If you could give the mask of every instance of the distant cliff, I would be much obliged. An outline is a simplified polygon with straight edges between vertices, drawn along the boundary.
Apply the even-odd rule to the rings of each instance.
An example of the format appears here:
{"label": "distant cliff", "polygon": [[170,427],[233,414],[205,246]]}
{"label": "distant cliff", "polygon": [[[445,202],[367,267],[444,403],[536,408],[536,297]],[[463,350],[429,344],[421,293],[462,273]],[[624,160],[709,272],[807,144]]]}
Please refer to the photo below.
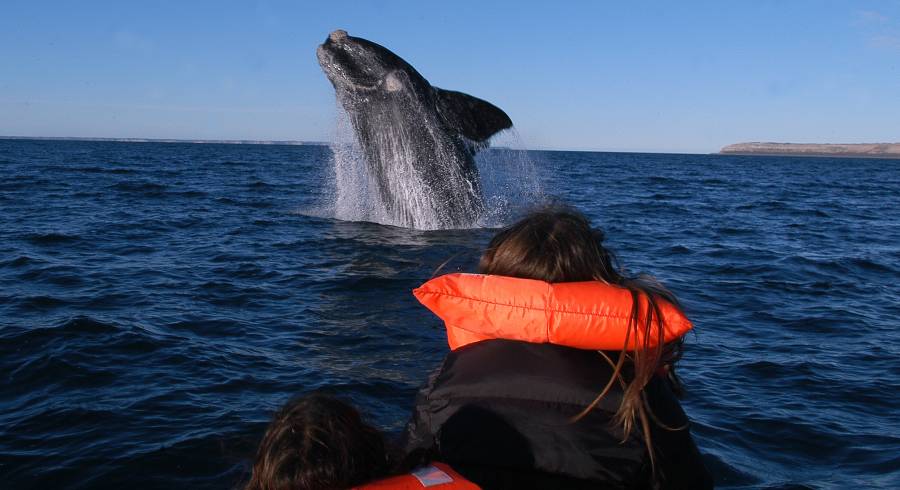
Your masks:
{"label": "distant cliff", "polygon": [[900,143],[856,144],[807,144],[785,143],[752,142],[728,145],[722,148],[719,154],[768,155],[803,156],[854,157],[881,158],[900,158]]}

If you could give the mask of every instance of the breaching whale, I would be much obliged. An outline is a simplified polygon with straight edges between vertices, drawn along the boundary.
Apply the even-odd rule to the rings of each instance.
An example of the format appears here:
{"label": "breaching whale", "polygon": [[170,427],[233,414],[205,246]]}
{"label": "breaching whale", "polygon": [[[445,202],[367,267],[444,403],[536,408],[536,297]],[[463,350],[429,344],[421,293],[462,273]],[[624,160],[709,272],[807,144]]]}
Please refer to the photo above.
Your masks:
{"label": "breaching whale", "polygon": [[474,155],[489,144],[488,139],[497,132],[512,127],[512,121],[502,110],[488,102],[463,93],[435,88],[408,63],[386,48],[368,40],[350,36],[344,30],[335,30],[317,50],[319,64],[334,87],[337,99],[347,113],[367,165],[369,177],[392,224],[420,229],[472,228],[483,214],[484,206]]}

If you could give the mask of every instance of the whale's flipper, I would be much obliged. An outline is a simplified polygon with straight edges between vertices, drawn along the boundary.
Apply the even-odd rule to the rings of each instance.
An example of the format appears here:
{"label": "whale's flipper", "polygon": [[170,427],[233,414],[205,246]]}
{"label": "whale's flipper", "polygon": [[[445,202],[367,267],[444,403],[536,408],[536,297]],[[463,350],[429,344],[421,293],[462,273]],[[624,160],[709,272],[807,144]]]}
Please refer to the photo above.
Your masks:
{"label": "whale's flipper", "polygon": [[433,87],[437,102],[438,111],[448,125],[467,138],[476,142],[483,142],[499,131],[510,128],[513,122],[505,112],[488,102],[461,92],[440,89]]}

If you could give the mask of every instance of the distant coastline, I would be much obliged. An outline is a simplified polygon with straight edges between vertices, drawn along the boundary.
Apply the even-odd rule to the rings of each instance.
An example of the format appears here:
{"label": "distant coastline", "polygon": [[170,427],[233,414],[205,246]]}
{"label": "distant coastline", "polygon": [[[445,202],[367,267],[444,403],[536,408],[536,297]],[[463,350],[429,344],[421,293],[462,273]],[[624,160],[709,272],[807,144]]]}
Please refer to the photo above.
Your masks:
{"label": "distant coastline", "polygon": [[809,144],[787,143],[757,142],[750,142],[727,145],[718,152],[724,155],[757,155],[790,156],[831,157],[862,158],[893,158],[900,159],[900,143],[848,144]]}
{"label": "distant coastline", "polygon": [[108,142],[149,143],[179,143],[202,144],[242,144],[265,145],[328,145],[328,142],[285,140],[217,140],[195,139],[163,139],[141,138],[110,138],[88,137],[43,137],[21,136],[0,136],[0,140],[28,140],[51,141],[75,141]]}

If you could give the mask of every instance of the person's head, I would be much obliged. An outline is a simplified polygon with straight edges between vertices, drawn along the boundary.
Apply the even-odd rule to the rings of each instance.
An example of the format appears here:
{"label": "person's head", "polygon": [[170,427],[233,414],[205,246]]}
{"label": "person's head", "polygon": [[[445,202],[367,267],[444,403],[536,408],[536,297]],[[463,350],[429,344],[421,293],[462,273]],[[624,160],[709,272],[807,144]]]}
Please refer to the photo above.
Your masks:
{"label": "person's head", "polygon": [[615,266],[613,256],[603,246],[603,233],[598,229],[593,229],[585,216],[570,208],[556,206],[537,211],[499,232],[490,242],[479,263],[479,273],[543,280],[552,283],[596,280],[616,284],[620,283],[622,278]]}
{"label": "person's head", "polygon": [[384,476],[388,473],[387,451],[382,433],[364,421],[357,410],[339,399],[321,394],[313,394],[291,400],[275,416],[269,425],[258,449],[250,480],[244,490],[306,490],[350,488]]}
{"label": "person's head", "polygon": [[[532,213],[501,231],[493,237],[481,258],[478,273],[542,280],[551,283],[585,281],[600,281],[627,289],[631,292],[634,304],[629,324],[631,339],[640,330],[644,344],[636,349],[626,350],[627,340],[615,366],[614,374],[606,388],[576,419],[585,415],[606,395],[613,384],[618,382],[625,361],[631,365],[633,376],[625,382],[623,401],[614,418],[623,428],[627,437],[636,423],[641,423],[648,434],[646,423],[648,418],[642,398],[642,390],[663,365],[677,390],[678,382],[674,374],[674,364],[680,356],[681,340],[664,344],[664,320],[658,303],[665,300],[680,309],[676,297],[650,276],[626,277],[619,269],[613,254],[603,246],[604,234],[598,229],[592,228],[589,220],[576,210],[567,207],[553,206]],[[647,307],[639,307],[643,302]]]}

